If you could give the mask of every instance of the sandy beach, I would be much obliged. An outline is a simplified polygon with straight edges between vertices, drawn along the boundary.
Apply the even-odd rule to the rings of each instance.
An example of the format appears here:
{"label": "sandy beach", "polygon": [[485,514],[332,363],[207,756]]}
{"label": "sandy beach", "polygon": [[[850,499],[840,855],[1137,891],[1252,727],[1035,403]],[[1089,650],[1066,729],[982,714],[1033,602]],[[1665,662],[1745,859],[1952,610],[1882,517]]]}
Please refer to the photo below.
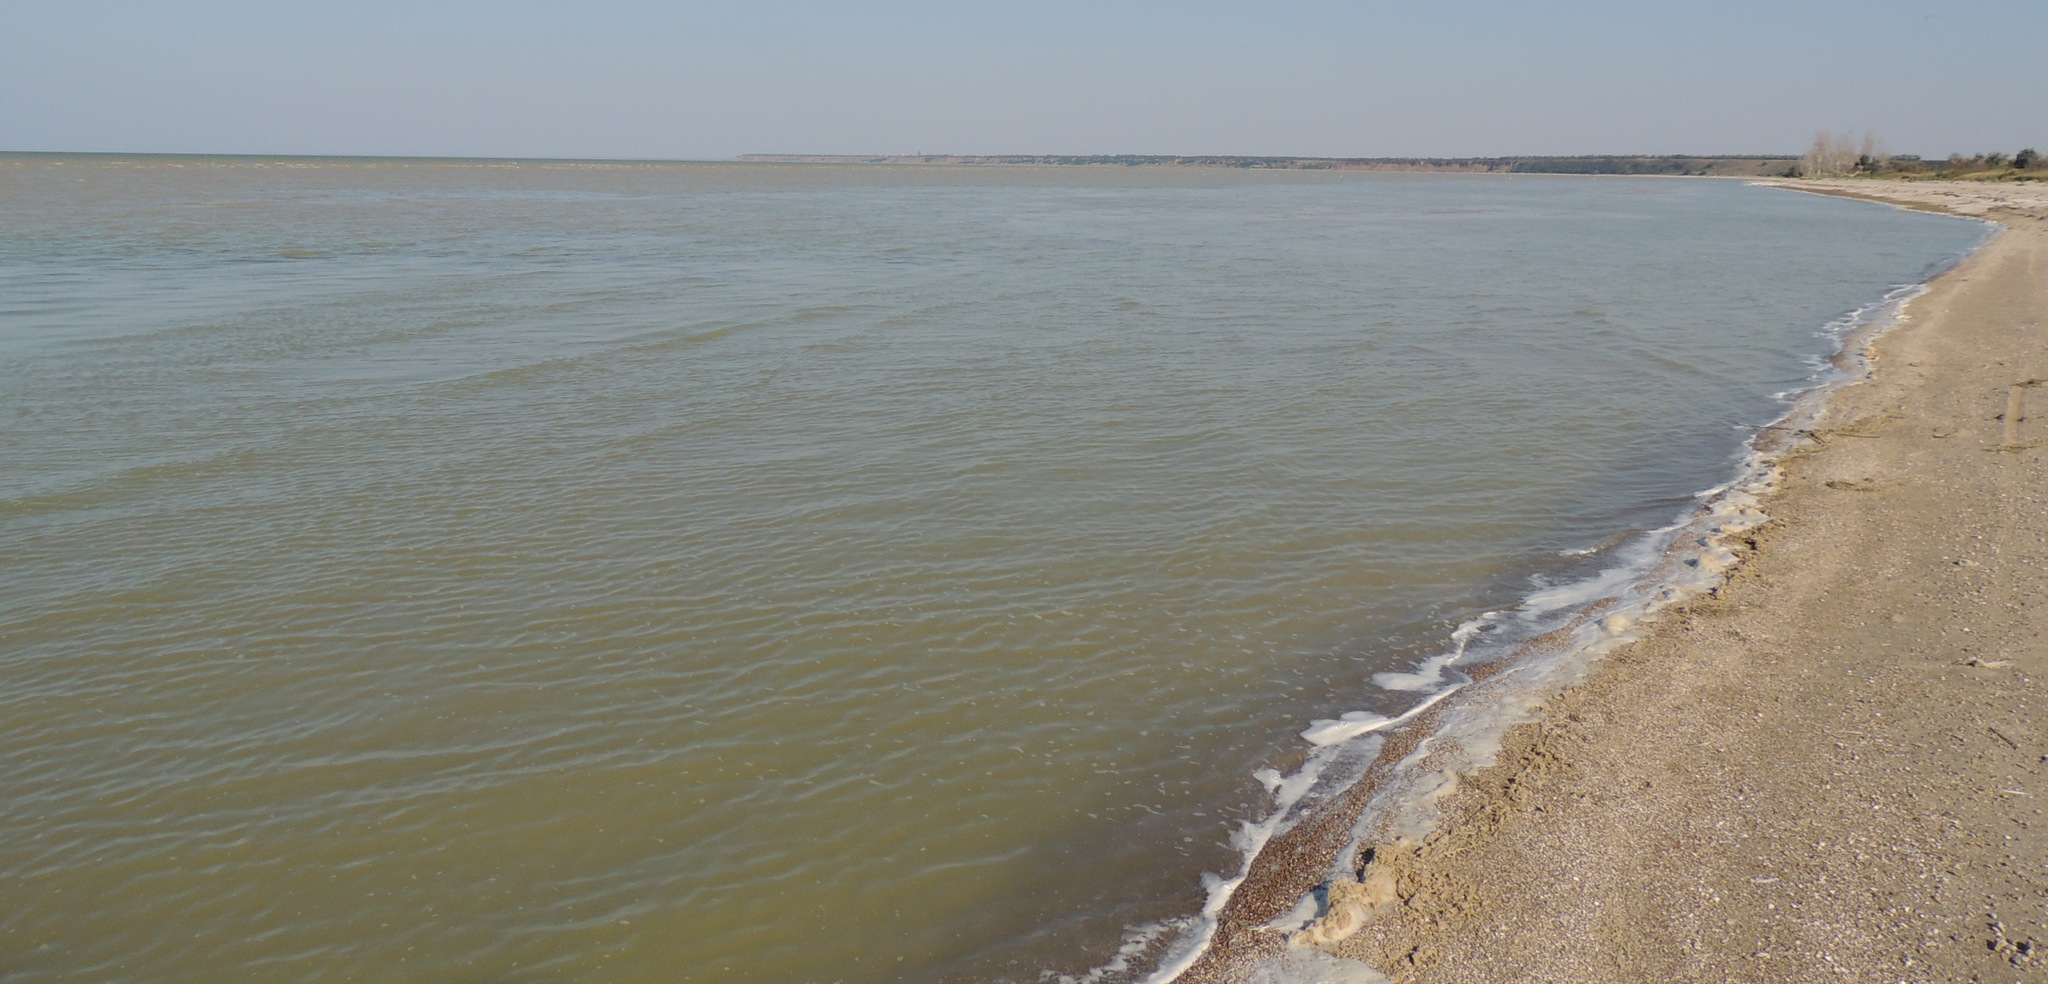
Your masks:
{"label": "sandy beach", "polygon": [[[1366,980],[1358,963],[1320,959],[1309,948],[1354,959],[1404,982],[2002,981],[2048,979],[2048,780],[2047,678],[2048,674],[2048,430],[2048,190],[2036,185],[1794,180],[1781,186],[1994,220],[2003,228],[1982,248],[1933,283],[1867,351],[1869,376],[1834,392],[1812,427],[1778,450],[1778,487],[1762,501],[1771,520],[1723,542],[1742,558],[1726,583],[1667,608],[1572,687],[1546,698],[1536,721],[1510,730],[1488,766],[1456,776],[1433,832],[1407,839],[1387,830],[1330,895],[1352,901],[1350,917],[1324,906],[1323,939],[1285,943],[1270,925],[1351,834],[1345,807],[1270,844],[1221,920],[1217,945],[1183,980],[1256,980],[1277,959],[1298,969],[1291,979]],[[1409,753],[1431,722],[1391,735],[1383,763]]]}

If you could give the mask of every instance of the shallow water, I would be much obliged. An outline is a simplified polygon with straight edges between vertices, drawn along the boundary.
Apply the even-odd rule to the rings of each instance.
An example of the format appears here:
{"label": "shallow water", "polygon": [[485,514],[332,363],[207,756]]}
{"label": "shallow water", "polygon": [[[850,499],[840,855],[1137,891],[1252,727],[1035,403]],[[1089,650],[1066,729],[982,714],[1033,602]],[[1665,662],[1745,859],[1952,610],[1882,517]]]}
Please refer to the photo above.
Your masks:
{"label": "shallow water", "polygon": [[0,156],[0,940],[7,980],[920,981],[1079,972],[1109,957],[1124,929],[1193,912],[1205,873],[1235,870],[1231,831],[1268,809],[1253,770],[1298,763],[1308,720],[1414,700],[1368,682],[1438,651],[1461,620],[1595,569],[1627,533],[1663,524],[1730,472],[1741,443],[1834,348],[1826,326],[1977,242],[1977,224],[1713,181],[1162,170]]}

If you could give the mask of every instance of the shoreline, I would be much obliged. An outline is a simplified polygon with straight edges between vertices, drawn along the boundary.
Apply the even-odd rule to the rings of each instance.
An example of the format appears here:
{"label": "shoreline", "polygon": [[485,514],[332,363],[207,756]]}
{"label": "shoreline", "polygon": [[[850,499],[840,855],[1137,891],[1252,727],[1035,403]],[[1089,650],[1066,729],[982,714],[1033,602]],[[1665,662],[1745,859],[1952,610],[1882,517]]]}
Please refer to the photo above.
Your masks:
{"label": "shoreline", "polygon": [[[1758,183],[1998,222],[2003,226],[1954,267],[1932,279],[1902,315],[1843,347],[1864,354],[1866,373],[1819,389],[1805,427],[1791,427],[1722,498],[1689,562],[1709,575],[1625,613],[1599,603],[1525,657],[1464,669],[1475,685],[1358,750],[1372,759],[1305,796],[1299,822],[1272,835],[1216,915],[1214,941],[1184,966],[1154,976],[1179,981],[1373,981],[1483,980],[1522,981],[1957,979],[2033,965],[2036,942],[2048,946],[2048,828],[2033,830],[2048,752],[2024,698],[2048,663],[2042,638],[2048,594],[2035,582],[2048,564],[2048,507],[2038,426],[1975,418],[2004,415],[2048,376],[2039,330],[2048,305],[2048,194],[2023,187],[1864,181]],[[1882,705],[1922,730],[1986,711],[1986,689],[2009,696],[2005,725],[1978,727],[2022,769],[1946,791],[1971,807],[1914,814],[1924,794],[1984,763],[1980,742],[1901,751],[1886,716],[1845,728],[1823,714]],[[1974,915],[1927,916],[1955,908],[1954,882],[1989,883],[1999,871],[2015,880]],[[1883,845],[1934,845],[1965,826],[1960,809],[1990,838],[1973,850],[1928,847],[1905,865]],[[1981,580],[1975,602],[1941,593],[1956,570]],[[1928,655],[1953,639],[1997,651],[1957,660]],[[1988,532],[1960,546],[1949,541],[1973,522],[2022,548],[2002,554]],[[1902,652],[1905,636],[1927,640],[1905,665],[1857,658]],[[1938,868],[1948,895],[1908,904]],[[1873,761],[1885,750],[1881,774],[1848,776],[1841,763]],[[1792,777],[1821,777],[1821,810]],[[2023,836],[2033,848],[2031,869],[2007,848]],[[1998,610],[1983,609],[1984,591],[2002,592]],[[1857,598],[1876,576],[1888,591]]]}

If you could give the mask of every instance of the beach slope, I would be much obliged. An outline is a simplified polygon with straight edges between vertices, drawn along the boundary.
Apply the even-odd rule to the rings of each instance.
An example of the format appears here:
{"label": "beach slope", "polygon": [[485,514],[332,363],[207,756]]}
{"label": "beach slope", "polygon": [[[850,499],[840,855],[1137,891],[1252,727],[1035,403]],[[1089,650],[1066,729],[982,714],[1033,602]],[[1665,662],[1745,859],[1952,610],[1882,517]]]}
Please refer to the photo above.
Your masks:
{"label": "beach slope", "polygon": [[2048,204],[2048,195],[2022,187],[1898,185],[1865,181],[1796,187],[1992,219],[2005,226],[1981,249],[1935,282],[1873,346],[1871,378],[1835,392],[1810,441],[1784,455],[1785,489],[1766,503],[1774,521],[1750,533],[1749,556],[1724,587],[1662,614],[1645,639],[1607,658],[1588,681],[1551,701],[1540,723],[1515,729],[1496,765],[1466,777],[1428,840],[1380,847],[1374,872],[1393,892],[1361,932],[1330,947],[1405,982],[1947,981],[2048,979],[2048,656]]}

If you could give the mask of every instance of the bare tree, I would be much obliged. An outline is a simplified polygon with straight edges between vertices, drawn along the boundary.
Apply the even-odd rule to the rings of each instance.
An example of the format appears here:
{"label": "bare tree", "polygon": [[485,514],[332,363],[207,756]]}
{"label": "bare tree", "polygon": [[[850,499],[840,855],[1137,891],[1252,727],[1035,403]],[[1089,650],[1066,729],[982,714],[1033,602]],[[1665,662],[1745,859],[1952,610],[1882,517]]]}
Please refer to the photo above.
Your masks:
{"label": "bare tree", "polygon": [[1874,132],[1866,132],[1859,143],[1854,133],[1849,131],[1837,133],[1822,130],[1817,132],[1814,143],[1801,159],[1799,169],[1800,175],[1818,177],[1848,175],[1860,169],[1875,169],[1885,159],[1880,140]]}
{"label": "bare tree", "polygon": [[1822,177],[1844,173],[1840,165],[1841,153],[1838,149],[1838,137],[1828,130],[1817,131],[1814,141],[1800,161],[1801,176]]}

